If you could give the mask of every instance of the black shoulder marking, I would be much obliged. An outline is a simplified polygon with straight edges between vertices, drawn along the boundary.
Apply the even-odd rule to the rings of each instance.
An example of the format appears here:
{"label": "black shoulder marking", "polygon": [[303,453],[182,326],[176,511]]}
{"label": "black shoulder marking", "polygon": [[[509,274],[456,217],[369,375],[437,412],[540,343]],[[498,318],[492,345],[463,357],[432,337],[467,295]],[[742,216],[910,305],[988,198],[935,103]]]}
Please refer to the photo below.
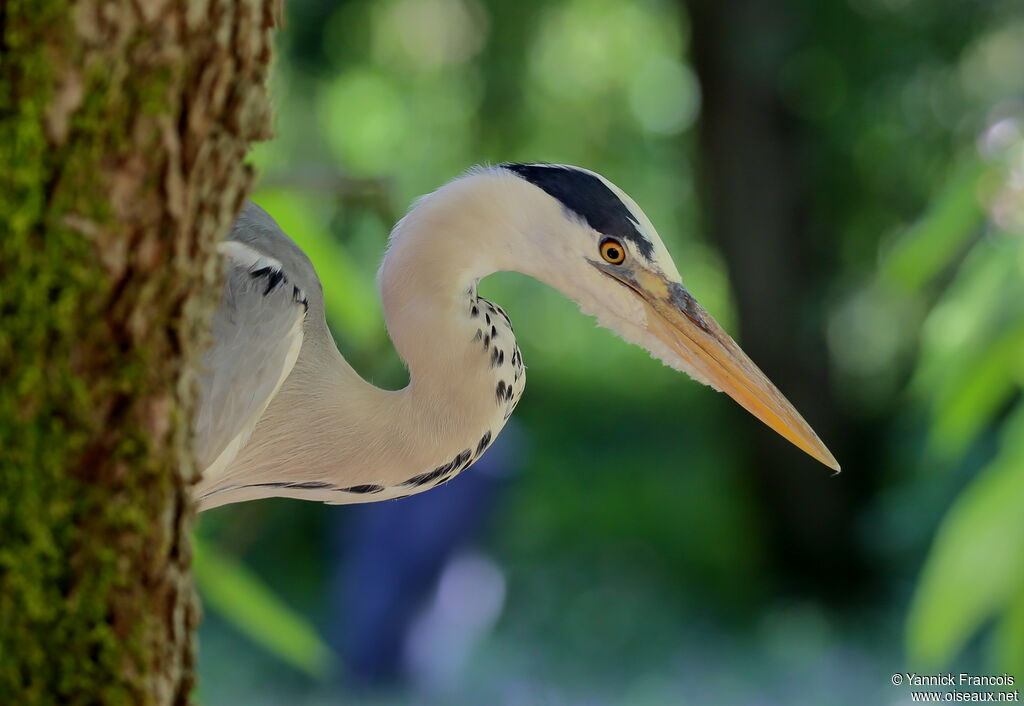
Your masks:
{"label": "black shoulder marking", "polygon": [[282,270],[268,266],[250,271],[250,275],[254,278],[266,277],[267,281],[263,295],[266,296],[271,292],[279,285],[288,281]]}
{"label": "black shoulder marking", "polygon": [[325,489],[333,487],[331,483],[319,481],[291,483],[285,487],[297,489]]}
{"label": "black shoulder marking", "polygon": [[337,492],[344,492],[360,494],[370,494],[383,492],[384,488],[383,486],[372,484],[366,484],[337,489]]}
{"label": "black shoulder marking", "polygon": [[308,490],[328,489],[333,487],[331,483],[320,481],[311,481],[307,482],[269,482],[244,485],[239,487],[246,488],[263,487],[278,488]]}
{"label": "black shoulder marking", "polygon": [[293,285],[293,301],[302,305],[304,309],[304,312],[308,313],[309,306],[307,297],[305,295],[298,287]]}
{"label": "black shoulder marking", "polygon": [[[289,283],[289,279],[282,269],[270,266],[265,266],[255,269],[249,269],[249,275],[254,279],[266,278],[266,284],[262,293],[265,297],[279,287]],[[303,307],[305,313],[308,313],[309,305],[308,299],[305,294],[298,286],[293,284],[292,287],[292,300]]]}
{"label": "black shoulder marking", "polygon": [[538,187],[559,201],[568,210],[584,220],[597,232],[627,240],[632,243],[643,257],[650,260],[653,255],[653,244],[640,233],[632,214],[618,196],[600,179],[590,174],[573,168],[554,165],[534,164],[530,165],[506,163],[499,166],[509,170]]}

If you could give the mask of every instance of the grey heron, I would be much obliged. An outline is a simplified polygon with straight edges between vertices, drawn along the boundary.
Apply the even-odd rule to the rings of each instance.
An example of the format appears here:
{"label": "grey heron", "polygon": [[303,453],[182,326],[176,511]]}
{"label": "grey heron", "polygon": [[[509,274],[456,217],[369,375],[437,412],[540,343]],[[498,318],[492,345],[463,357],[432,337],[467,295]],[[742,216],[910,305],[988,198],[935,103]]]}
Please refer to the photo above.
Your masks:
{"label": "grey heron", "polygon": [[519,271],[545,283],[577,302],[582,311],[670,366],[728,395],[803,451],[837,471],[839,464],[796,410],[689,293],[653,225],[634,201],[604,177],[579,167],[548,164],[507,164],[474,169],[419,200],[393,230],[377,277],[388,331],[410,374],[406,388],[385,391],[364,380],[340,355],[326,324],[321,284],[309,259],[265,211],[247,203],[219,250],[224,259],[224,295],[212,321],[214,343],[205,357],[195,429],[196,452],[203,474],[194,491],[201,510],[272,495],[340,504],[397,498],[437,486],[470,466],[501,431],[524,391],[525,367],[508,317],[502,308],[477,294],[478,281],[496,271]]}

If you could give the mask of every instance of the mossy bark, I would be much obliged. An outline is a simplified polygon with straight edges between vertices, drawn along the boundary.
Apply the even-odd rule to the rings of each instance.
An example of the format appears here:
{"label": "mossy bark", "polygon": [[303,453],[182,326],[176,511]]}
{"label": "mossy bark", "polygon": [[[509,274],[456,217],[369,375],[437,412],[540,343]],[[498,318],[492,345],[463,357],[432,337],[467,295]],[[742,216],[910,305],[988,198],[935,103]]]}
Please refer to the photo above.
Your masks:
{"label": "mossy bark", "polygon": [[0,704],[176,704],[188,702],[193,684],[193,630],[199,614],[190,582],[188,534],[192,513],[188,487],[194,477],[187,422],[195,400],[191,370],[204,342],[204,323],[216,297],[215,242],[238,210],[252,178],[243,161],[249,143],[267,134],[269,109],[265,86],[277,0],[0,0]]}

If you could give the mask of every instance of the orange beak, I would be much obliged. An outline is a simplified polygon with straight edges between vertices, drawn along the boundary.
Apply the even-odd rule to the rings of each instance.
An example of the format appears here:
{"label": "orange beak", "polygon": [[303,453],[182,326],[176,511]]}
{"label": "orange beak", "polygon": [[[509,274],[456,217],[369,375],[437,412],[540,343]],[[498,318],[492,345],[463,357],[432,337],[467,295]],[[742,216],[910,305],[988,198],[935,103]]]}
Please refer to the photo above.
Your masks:
{"label": "orange beak", "polygon": [[614,267],[594,262],[596,267],[631,289],[644,301],[647,311],[647,329],[682,359],[710,385],[726,393],[748,411],[793,444],[823,464],[838,472],[839,464],[809,425],[781,393],[721,327],[679,283],[672,282],[663,276],[640,268]]}

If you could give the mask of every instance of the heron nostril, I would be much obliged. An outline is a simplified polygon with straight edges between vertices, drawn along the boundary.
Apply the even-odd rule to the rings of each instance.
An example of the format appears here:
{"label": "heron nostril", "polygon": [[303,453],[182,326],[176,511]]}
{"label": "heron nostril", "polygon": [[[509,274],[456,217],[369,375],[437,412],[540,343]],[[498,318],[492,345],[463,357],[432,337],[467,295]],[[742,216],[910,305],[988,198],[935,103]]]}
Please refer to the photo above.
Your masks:
{"label": "heron nostril", "polygon": [[681,283],[670,282],[668,286],[669,295],[671,303],[684,313],[695,324],[705,331],[710,333],[710,329],[703,316],[700,308],[694,298]]}

